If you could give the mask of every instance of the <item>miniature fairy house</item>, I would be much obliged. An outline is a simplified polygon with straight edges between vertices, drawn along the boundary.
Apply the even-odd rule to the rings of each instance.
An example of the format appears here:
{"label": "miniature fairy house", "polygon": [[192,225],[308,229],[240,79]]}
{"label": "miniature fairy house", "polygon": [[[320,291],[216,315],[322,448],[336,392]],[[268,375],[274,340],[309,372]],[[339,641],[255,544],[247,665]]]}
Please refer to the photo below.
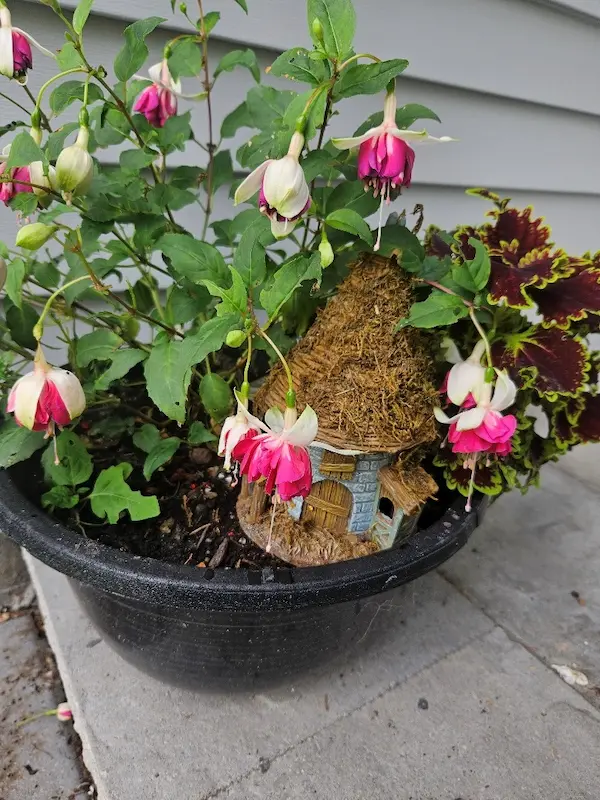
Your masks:
{"label": "miniature fairy house", "polygon": [[[396,322],[407,315],[413,301],[410,280],[394,260],[368,254],[351,268],[349,275],[303,339],[290,352],[287,357],[293,375],[299,410],[309,403],[319,418],[318,439],[308,448],[313,470],[313,486],[307,498],[298,498],[277,511],[271,534],[271,552],[297,566],[314,565],[358,556],[398,543],[413,531],[424,502],[436,492],[437,485],[418,463],[422,449],[436,438],[433,410],[436,394],[431,382],[431,363],[421,332],[410,327],[395,333]],[[271,528],[271,508],[261,485],[244,485],[238,504],[239,519],[249,537],[265,548]],[[275,367],[255,397],[255,409],[261,416],[270,406],[283,406],[288,383],[282,369]]]}

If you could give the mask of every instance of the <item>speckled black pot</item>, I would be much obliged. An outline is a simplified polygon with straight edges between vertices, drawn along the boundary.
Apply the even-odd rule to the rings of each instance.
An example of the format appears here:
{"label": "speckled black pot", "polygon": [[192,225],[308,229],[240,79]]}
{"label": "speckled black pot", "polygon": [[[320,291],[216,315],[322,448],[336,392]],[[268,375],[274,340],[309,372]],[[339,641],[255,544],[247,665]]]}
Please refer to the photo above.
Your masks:
{"label": "speckled black pot", "polygon": [[370,597],[408,582],[437,567],[459,550],[479,523],[486,502],[480,498],[471,513],[464,512],[464,499],[460,499],[436,522],[397,548],[354,560],[317,568],[214,571],[174,565],[134,556],[86,539],[50,518],[25,496],[10,473],[0,472],[0,530],[46,564],[68,576],[78,598],[103,637],[125,659],[159,680],[188,688],[234,690],[264,687],[286,680],[330,659],[363,637],[379,607],[377,603],[367,602]]}

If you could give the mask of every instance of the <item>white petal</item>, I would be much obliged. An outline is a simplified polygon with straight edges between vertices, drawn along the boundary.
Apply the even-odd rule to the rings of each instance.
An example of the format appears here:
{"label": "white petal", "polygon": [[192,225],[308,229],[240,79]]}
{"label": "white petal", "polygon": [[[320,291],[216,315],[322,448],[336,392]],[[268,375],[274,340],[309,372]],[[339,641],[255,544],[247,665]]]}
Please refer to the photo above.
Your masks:
{"label": "white petal", "polygon": [[515,384],[509,377],[505,370],[498,372],[498,376],[491,403],[491,408],[496,411],[503,411],[514,403],[517,392],[517,388]]}
{"label": "white petal", "polygon": [[15,417],[21,425],[31,430],[34,424],[38,402],[46,380],[46,376],[43,370],[34,369],[34,371],[22,377],[15,385],[15,406],[14,411]]}
{"label": "white petal", "polygon": [[479,406],[460,413],[457,423],[457,430],[461,431],[475,429],[482,423],[487,411],[484,407]]}
{"label": "white petal", "polygon": [[299,215],[303,210],[309,199],[309,189],[301,166],[293,156],[286,156],[270,163],[264,174],[263,191],[268,204],[277,210],[280,215],[289,219]]}
{"label": "white petal", "polygon": [[224,422],[221,431],[218,448],[218,455],[223,456],[225,452],[226,442],[227,437],[229,433],[236,424],[237,421],[235,416],[229,416]]}
{"label": "white petal", "polygon": [[86,406],[86,401],[83,389],[77,377],[72,373],[66,370],[59,368],[53,368],[47,373],[47,378],[51,383],[55,385],[68,412],[72,420],[81,415]]}
{"label": "white petal", "polygon": [[151,66],[150,66],[148,70],[148,74],[153,83],[159,84],[161,82],[162,62],[160,62]]}
{"label": "white petal", "polygon": [[30,43],[34,45],[37,49],[45,55],[52,58],[56,58],[55,54],[51,51],[45,48],[27,32],[19,28],[14,27],[13,30],[19,32],[28,39]]}
{"label": "white petal", "polygon": [[477,401],[482,386],[485,381],[485,369],[481,364],[477,364],[470,361],[465,361],[453,366],[450,371],[448,379],[447,391],[447,395],[451,402],[458,406],[463,404],[469,393],[472,393]]}
{"label": "white petal", "polygon": [[284,439],[292,445],[306,447],[314,441],[318,432],[318,419],[316,414],[310,406],[306,406],[303,412],[293,426],[288,430],[283,432],[282,437]]}
{"label": "white petal", "polygon": [[486,348],[486,343],[481,339],[475,346],[472,352],[467,360],[478,364],[480,363]]}
{"label": "white petal", "polygon": [[453,340],[446,336],[441,343],[441,347],[445,360],[450,363],[455,364],[462,363],[463,360],[457,346]]}
{"label": "white petal", "polygon": [[241,399],[236,391],[233,391],[238,402],[238,413],[241,413],[246,419],[251,426],[257,430],[261,430],[268,433],[270,430],[263,422],[249,412],[248,410],[242,402]]}
{"label": "white petal", "polygon": [[265,413],[265,423],[274,433],[279,434],[283,431],[284,425],[284,416],[280,409],[276,407],[272,407]]}
{"label": "white petal", "polygon": [[267,160],[248,175],[235,192],[234,201],[234,206],[246,201],[260,190],[266,170],[273,161]]}
{"label": "white petal", "polygon": [[441,143],[454,141],[458,140],[446,136],[438,138],[429,135],[426,130],[419,131],[407,130],[402,130],[395,128],[390,128],[387,132],[394,137],[413,144],[426,143]]}
{"label": "white petal", "polygon": [[12,78],[14,73],[13,51],[12,28],[2,27],[0,29],[0,74],[4,75],[9,78]]}
{"label": "white petal", "polygon": [[440,407],[434,407],[434,415],[437,421],[444,424],[450,424],[458,419],[463,411],[449,418]]}
{"label": "white petal", "polygon": [[277,239],[282,239],[289,235],[294,229],[298,221],[289,221],[291,220],[280,221],[275,218],[271,218],[271,231],[273,236]]}
{"label": "white petal", "polygon": [[339,149],[351,149],[360,146],[362,143],[375,136],[378,136],[385,131],[382,125],[370,129],[360,136],[345,138],[332,139],[332,144]]}

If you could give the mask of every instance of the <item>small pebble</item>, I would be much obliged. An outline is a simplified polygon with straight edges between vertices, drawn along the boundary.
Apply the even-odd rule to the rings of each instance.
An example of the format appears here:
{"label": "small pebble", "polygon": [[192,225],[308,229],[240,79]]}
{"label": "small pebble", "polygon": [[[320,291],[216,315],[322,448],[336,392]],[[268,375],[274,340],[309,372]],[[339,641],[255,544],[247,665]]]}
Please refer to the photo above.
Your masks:
{"label": "small pebble", "polygon": [[426,698],[420,698],[418,701],[418,708],[422,710],[428,710],[429,706],[429,704]]}
{"label": "small pebble", "polygon": [[205,447],[193,447],[190,452],[190,459],[194,464],[201,465],[205,465],[210,464],[213,459],[213,452],[209,449]]}

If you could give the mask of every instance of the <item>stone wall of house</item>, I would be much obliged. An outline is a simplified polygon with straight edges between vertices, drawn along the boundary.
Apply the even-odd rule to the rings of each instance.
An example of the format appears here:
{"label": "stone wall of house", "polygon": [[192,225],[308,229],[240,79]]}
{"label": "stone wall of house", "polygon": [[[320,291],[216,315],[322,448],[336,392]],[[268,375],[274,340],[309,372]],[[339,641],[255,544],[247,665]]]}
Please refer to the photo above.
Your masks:
{"label": "stone wall of house", "polygon": [[[356,471],[349,479],[339,480],[352,494],[353,504],[349,525],[349,530],[358,533],[367,531],[372,523],[378,491],[378,473],[381,468],[391,463],[393,459],[391,454],[362,454],[357,456]],[[324,451],[320,448],[314,447],[309,447],[314,483],[329,479],[329,475],[322,475],[319,469]],[[303,502],[302,498],[296,498],[290,510],[291,516],[295,519],[299,519],[301,514]]]}

